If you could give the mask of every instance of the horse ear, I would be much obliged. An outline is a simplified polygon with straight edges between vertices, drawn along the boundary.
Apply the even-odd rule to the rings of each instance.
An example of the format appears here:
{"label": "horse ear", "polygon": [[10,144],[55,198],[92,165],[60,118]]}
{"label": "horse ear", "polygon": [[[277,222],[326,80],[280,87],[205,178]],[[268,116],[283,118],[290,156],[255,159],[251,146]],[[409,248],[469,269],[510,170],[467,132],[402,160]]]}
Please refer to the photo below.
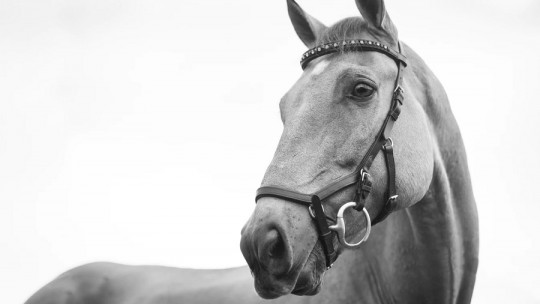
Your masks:
{"label": "horse ear", "polygon": [[310,48],[314,46],[317,40],[317,36],[327,27],[324,24],[308,14],[304,12],[302,8],[293,0],[287,0],[288,12],[290,18],[296,32],[299,37],[306,46]]}
{"label": "horse ear", "polygon": [[390,19],[385,9],[384,0],[355,0],[357,6],[362,16],[370,26],[377,29],[382,30],[393,36],[397,39],[397,31],[394,25]]}

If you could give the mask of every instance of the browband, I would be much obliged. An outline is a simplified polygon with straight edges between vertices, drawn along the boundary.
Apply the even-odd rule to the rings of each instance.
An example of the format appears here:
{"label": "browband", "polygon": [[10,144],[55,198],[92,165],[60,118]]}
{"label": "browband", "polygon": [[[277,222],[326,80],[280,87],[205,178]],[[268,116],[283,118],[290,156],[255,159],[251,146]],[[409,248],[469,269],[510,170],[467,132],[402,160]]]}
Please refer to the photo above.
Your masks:
{"label": "browband", "polygon": [[309,62],[321,56],[337,52],[352,51],[374,51],[382,53],[392,58],[397,62],[399,61],[405,66],[407,65],[406,58],[401,52],[397,52],[385,45],[379,42],[361,39],[352,39],[348,40],[344,40],[339,42],[332,42],[320,45],[310,49],[303,54],[300,62],[303,70]]}

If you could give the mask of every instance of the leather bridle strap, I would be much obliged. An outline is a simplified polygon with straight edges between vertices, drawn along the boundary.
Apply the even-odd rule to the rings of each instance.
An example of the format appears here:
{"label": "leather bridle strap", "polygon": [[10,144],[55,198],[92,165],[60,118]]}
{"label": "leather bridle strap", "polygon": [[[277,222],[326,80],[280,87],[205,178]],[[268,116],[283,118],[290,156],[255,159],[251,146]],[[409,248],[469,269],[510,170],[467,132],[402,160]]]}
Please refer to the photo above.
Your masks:
{"label": "leather bridle strap", "polygon": [[337,253],[334,249],[333,242],[333,233],[329,228],[328,224],[326,220],[326,215],[322,206],[320,198],[316,195],[313,195],[311,199],[311,207],[314,211],[315,214],[314,219],[315,220],[319,235],[319,239],[323,248],[325,254],[326,264],[331,266],[337,257]]}
{"label": "leather bridle strap", "polygon": [[[388,187],[386,202],[382,209],[377,216],[372,222],[372,226],[384,220],[390,213],[396,209],[397,193],[395,179],[396,181],[396,173],[393,149],[393,142],[390,136],[395,122],[398,118],[401,112],[401,107],[403,104],[404,98],[402,85],[403,83],[404,66],[402,62],[397,61],[398,69],[394,92],[392,98],[392,104],[388,115],[386,119],[386,125],[383,125],[384,129],[382,136],[387,142],[381,147],[384,152],[386,167],[387,167],[388,181],[387,187]],[[399,52],[402,53],[401,44],[398,43]]]}
{"label": "leather bridle strap", "polygon": [[[394,90],[389,111],[372,144],[357,167],[355,171],[343,177],[312,194],[306,194],[275,186],[264,186],[256,190],[256,202],[263,197],[275,197],[306,206],[308,207],[317,227],[321,244],[325,253],[327,268],[331,267],[337,256],[333,243],[333,232],[329,229],[328,220],[335,223],[335,220],[325,214],[324,209],[321,202],[338,192],[348,187],[357,184],[353,201],[357,203],[355,209],[359,211],[364,210],[365,202],[371,191],[372,183],[369,170],[378,153],[383,150],[388,174],[387,197],[386,202],[382,209],[372,222],[372,226],[385,219],[396,207],[397,194],[395,181],[396,177],[393,150],[393,143],[390,137],[393,126],[400,113],[400,109],[404,99],[402,86],[403,76],[403,70],[406,65],[405,58],[402,54],[401,45],[398,41],[398,53],[377,42],[369,42],[365,40],[348,40],[346,41],[326,44],[312,49],[302,56],[301,64],[303,68],[313,59],[340,50],[359,51],[377,51],[385,54],[396,61],[398,69]],[[330,44],[333,48],[327,48]]]}

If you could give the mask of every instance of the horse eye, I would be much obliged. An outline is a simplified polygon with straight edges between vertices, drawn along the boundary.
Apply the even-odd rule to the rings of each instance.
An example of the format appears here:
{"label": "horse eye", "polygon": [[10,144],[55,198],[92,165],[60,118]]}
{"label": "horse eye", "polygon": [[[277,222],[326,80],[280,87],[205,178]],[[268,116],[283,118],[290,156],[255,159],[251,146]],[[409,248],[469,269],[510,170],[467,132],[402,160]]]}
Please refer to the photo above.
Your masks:
{"label": "horse eye", "polygon": [[373,95],[374,91],[374,88],[367,84],[363,83],[360,83],[355,86],[353,91],[352,94],[354,97],[363,98],[367,98]]}

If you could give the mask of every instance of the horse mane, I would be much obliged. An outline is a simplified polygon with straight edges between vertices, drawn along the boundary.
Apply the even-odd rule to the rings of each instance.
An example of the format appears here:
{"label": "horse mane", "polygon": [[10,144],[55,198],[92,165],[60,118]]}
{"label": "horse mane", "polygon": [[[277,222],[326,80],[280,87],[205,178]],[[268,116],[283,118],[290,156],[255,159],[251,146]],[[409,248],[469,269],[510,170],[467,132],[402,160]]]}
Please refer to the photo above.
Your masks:
{"label": "horse mane", "polygon": [[394,28],[391,33],[368,26],[368,24],[361,16],[357,16],[353,17],[349,17],[341,20],[327,28],[317,35],[316,45],[324,44],[339,41],[353,39],[371,39],[382,42],[389,46],[397,48],[397,38],[392,36],[397,35],[397,32]]}

